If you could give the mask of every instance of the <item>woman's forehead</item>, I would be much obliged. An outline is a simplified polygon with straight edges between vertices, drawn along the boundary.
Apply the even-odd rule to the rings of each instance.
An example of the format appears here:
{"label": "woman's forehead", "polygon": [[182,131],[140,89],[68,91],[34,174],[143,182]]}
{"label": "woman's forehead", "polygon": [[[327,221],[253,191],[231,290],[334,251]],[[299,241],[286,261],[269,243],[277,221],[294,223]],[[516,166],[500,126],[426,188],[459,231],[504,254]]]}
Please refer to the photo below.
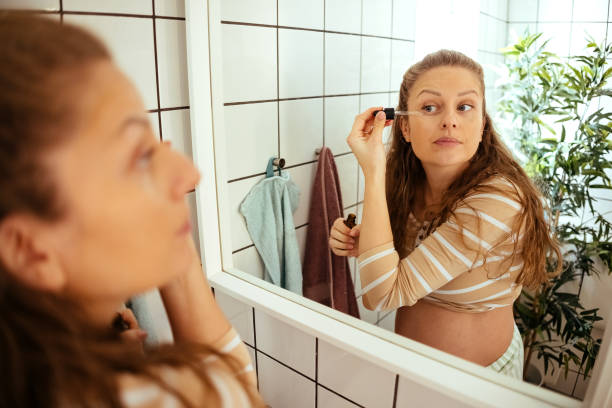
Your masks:
{"label": "woman's forehead", "polygon": [[444,66],[431,69],[421,74],[412,87],[411,94],[415,96],[419,95],[424,90],[431,90],[438,93],[444,94],[448,93],[453,94],[466,93],[469,91],[474,91],[480,96],[482,96],[482,87],[481,82],[477,74],[466,68],[450,66]]}

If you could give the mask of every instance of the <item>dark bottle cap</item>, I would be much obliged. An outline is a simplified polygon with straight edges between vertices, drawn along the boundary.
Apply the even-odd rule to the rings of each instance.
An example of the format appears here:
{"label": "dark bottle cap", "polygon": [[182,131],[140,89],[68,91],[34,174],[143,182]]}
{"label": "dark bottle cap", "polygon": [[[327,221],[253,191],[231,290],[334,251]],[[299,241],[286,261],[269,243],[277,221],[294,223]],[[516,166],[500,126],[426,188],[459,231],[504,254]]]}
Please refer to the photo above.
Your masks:
{"label": "dark bottle cap", "polygon": [[[384,108],[383,111],[384,111],[386,116],[386,120],[390,120],[394,119],[395,115],[395,111],[394,108]],[[376,116],[380,110],[377,110],[373,112],[373,116]]]}
{"label": "dark bottle cap", "polygon": [[348,215],[346,220],[344,220],[344,224],[348,227],[352,229],[356,224],[356,215],[352,213],[348,214]]}

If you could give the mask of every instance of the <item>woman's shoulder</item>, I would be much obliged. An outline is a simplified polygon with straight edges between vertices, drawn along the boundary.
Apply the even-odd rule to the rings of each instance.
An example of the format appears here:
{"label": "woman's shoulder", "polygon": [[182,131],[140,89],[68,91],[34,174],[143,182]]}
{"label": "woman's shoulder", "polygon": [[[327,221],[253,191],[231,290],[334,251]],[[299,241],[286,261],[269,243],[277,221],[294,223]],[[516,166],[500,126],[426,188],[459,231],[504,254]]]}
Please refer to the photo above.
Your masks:
{"label": "woman's shoulder", "polygon": [[519,211],[523,208],[522,201],[522,193],[520,187],[514,182],[507,177],[502,175],[493,175],[484,180],[473,188],[465,197],[463,204],[470,207],[475,207],[479,209],[486,209],[497,212],[506,210],[513,213]]}
{"label": "woman's shoulder", "polygon": [[207,381],[203,381],[192,369],[185,367],[160,366],[153,369],[153,373],[167,388],[151,378],[142,374],[120,374],[117,379],[120,398],[125,406],[131,408],[158,408],[174,406],[183,406],[177,392],[193,406],[228,407],[251,407],[249,399],[241,384],[232,373],[213,363],[214,364],[206,364],[206,373]]}

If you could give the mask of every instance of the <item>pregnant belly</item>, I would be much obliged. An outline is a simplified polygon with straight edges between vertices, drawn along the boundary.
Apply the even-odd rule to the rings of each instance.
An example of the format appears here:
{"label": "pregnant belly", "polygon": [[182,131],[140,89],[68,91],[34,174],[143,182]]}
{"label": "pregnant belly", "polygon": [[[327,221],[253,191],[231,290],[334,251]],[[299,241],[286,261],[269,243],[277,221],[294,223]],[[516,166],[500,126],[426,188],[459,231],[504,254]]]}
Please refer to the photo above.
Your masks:
{"label": "pregnant belly", "polygon": [[469,313],[453,311],[422,300],[413,306],[400,308],[397,312],[395,329],[396,333],[483,366],[488,366],[498,359],[506,350],[510,344],[512,338],[514,321],[511,306],[481,313]]}

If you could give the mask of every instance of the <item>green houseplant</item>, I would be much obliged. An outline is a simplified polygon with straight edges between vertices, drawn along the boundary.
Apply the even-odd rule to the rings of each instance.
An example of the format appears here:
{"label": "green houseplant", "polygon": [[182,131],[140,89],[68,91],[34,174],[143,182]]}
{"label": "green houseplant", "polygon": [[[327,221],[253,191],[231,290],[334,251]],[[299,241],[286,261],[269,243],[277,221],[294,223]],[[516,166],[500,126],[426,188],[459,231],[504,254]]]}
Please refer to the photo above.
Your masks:
{"label": "green houseplant", "polygon": [[[606,85],[612,74],[608,61],[612,51],[612,44],[599,45],[588,39],[588,55],[560,58],[546,50],[547,41],[540,41],[541,34],[530,34],[526,32],[517,42],[503,49],[505,61],[501,78],[498,84],[503,94],[498,103],[498,112],[509,124],[509,137],[513,141],[526,171],[542,189],[552,213],[551,223],[562,246],[563,258],[562,272],[534,291],[524,290],[514,305],[515,318],[523,337],[525,350],[525,372],[534,356],[543,360],[545,374],[558,368],[564,369],[566,378],[571,363],[586,377],[593,366],[602,340],[592,338],[593,323],[601,319],[597,309],[586,310],[580,302],[579,293],[585,276],[599,275],[602,269],[609,273],[612,261],[612,225],[597,208],[594,192],[612,189],[611,175],[612,127],[612,112],[598,107],[599,100],[612,96]],[[572,283],[579,286],[578,294],[567,289]],[[555,269],[556,261],[551,259],[547,266],[550,272]]]}

